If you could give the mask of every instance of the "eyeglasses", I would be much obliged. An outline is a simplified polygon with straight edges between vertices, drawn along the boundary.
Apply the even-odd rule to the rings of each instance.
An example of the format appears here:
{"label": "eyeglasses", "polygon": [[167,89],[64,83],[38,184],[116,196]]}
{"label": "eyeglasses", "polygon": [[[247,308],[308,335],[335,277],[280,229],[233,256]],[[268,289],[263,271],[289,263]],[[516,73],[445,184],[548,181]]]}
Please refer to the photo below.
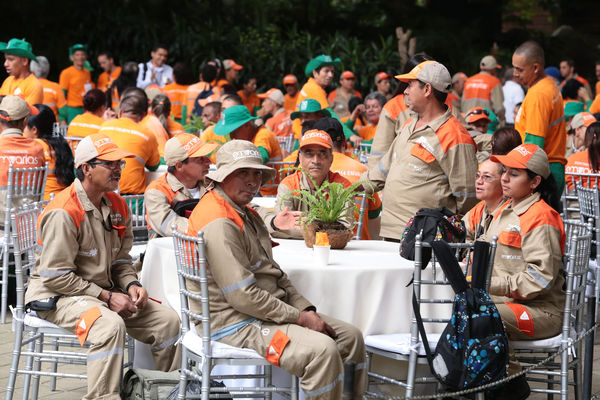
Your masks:
{"label": "eyeglasses", "polygon": [[476,182],[477,181],[481,179],[486,183],[488,183],[493,182],[493,181],[498,179],[499,178],[489,175],[477,173],[475,177]]}
{"label": "eyeglasses", "polygon": [[97,160],[88,164],[92,166],[100,165],[105,167],[109,169],[118,169],[116,168],[122,169],[126,166],[126,161],[122,160],[118,161],[111,161]]}
{"label": "eyeglasses", "polygon": [[489,111],[485,109],[477,109],[472,111],[471,111],[465,115],[465,118],[467,118],[471,115],[478,115],[483,114],[489,117]]}

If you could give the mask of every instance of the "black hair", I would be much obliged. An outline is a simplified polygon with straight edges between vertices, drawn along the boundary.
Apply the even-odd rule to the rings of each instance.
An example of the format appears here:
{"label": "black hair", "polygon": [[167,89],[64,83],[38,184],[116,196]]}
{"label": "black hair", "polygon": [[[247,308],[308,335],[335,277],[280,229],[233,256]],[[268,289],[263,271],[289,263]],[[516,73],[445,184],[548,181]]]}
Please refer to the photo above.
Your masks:
{"label": "black hair", "polygon": [[575,61],[571,58],[566,58],[564,59],[563,59],[559,62],[566,62],[569,66],[570,67],[575,67]]}
{"label": "black hair", "polygon": [[[168,166],[167,168],[167,172],[174,174],[176,170],[176,168],[173,164],[173,166]],[[187,164],[189,161],[189,157],[182,161],[181,160],[182,164]]]}
{"label": "black hair", "polygon": [[171,104],[170,99],[165,94],[160,94],[155,96],[151,103],[151,108],[152,112],[159,120],[161,124],[170,137],[170,133],[168,129],[168,119],[171,112]]}
{"label": "black hair", "polygon": [[135,114],[133,115],[143,116],[146,114],[148,106],[147,97],[146,99],[136,94],[129,95],[124,95],[119,105],[120,111]]}
{"label": "black hair", "polygon": [[[447,97],[448,93],[442,92],[436,89],[432,86],[433,94],[437,101],[441,104],[445,104]],[[417,81],[419,82],[419,86],[422,88],[427,84],[421,81]]]}
{"label": "black hair", "polygon": [[220,113],[221,111],[221,102],[215,101],[207,104],[206,104],[204,108],[212,108],[216,113]]}
{"label": "black hair", "polygon": [[236,102],[237,105],[242,105],[243,103],[243,102],[240,96],[236,93],[230,93],[232,94],[227,94],[223,99],[223,101],[228,100],[230,100]]}
{"label": "black hair", "polygon": [[318,120],[312,125],[312,129],[316,129],[327,132],[331,138],[334,147],[341,147],[343,148],[346,141],[341,123],[335,118],[326,117]]}
{"label": "black hair", "polygon": [[62,135],[53,135],[53,130],[56,119],[52,110],[44,104],[36,104],[35,106],[40,112],[36,115],[31,115],[28,120],[27,125],[30,128],[36,127],[38,131],[38,138],[44,140],[51,148],[55,158],[55,174],[59,183],[66,186],[70,185],[73,181],[75,177],[74,172],[74,159],[70,147]]}
{"label": "black hair", "polygon": [[217,76],[217,69],[218,68],[213,65],[209,64],[205,64],[203,68],[202,67],[201,76],[203,81],[209,83],[215,80]]}
{"label": "black hair", "polygon": [[[433,61],[434,59],[426,53],[418,53],[409,58],[403,69],[403,73],[408,73],[415,67],[421,63],[425,61]],[[406,82],[398,81],[398,84],[393,94],[393,97],[404,92],[408,85]]]}
{"label": "black hair", "polygon": [[256,81],[256,77],[254,74],[250,73],[245,73],[247,74],[243,74],[241,81],[242,85],[245,85],[249,83],[251,81],[249,80],[255,79]]}
{"label": "black hair", "polygon": [[[230,84],[224,84],[221,88],[221,93],[224,94],[233,95],[237,95],[237,90],[234,85]],[[241,99],[240,97],[240,101],[241,103]]]}
{"label": "black hair", "polygon": [[136,97],[140,99],[144,104],[148,105],[149,101],[147,95],[143,89],[134,86],[126,89],[125,89],[121,95],[121,99],[119,100],[124,101],[126,98],[131,97]]}
{"label": "black hair", "polygon": [[109,59],[113,59],[114,61],[114,58],[111,52],[105,50],[98,53],[97,57],[102,56],[102,55]]}
{"label": "black hair", "polygon": [[83,172],[81,164],[75,171],[75,177],[82,182],[84,181],[85,177],[85,176]]}
{"label": "black hair", "polygon": [[[541,180],[540,184],[536,188],[533,192],[540,193],[541,198],[551,207],[557,212],[560,213],[562,212],[562,208],[561,195],[558,191],[558,187],[556,182],[552,174],[550,174],[547,179],[540,176]],[[534,179],[538,175],[532,171],[526,168],[526,172],[530,180]]]}
{"label": "black hair", "polygon": [[139,70],[138,64],[134,62],[130,61],[124,64],[120,76],[113,82],[111,86],[107,91],[107,107],[111,109],[112,103],[112,94],[113,88],[116,88],[119,98],[123,96],[123,94],[127,89],[132,87],[136,87],[136,83]]}
{"label": "black hair", "polygon": [[561,91],[564,99],[568,99],[577,100],[578,98],[578,91],[583,85],[582,83],[575,79],[568,79],[564,84]]}
{"label": "black hair", "polygon": [[511,150],[522,144],[522,139],[520,135],[517,130],[511,127],[504,127],[495,131],[492,137],[491,144],[492,148],[491,153],[493,155],[504,155],[508,154]]}
{"label": "black hair", "polygon": [[350,113],[352,113],[357,106],[363,103],[362,99],[360,97],[356,96],[351,96],[348,102],[348,108]]}
{"label": "black hair", "polygon": [[165,49],[168,53],[168,47],[163,43],[156,43],[152,48],[151,52],[155,52],[159,49]]}
{"label": "black hair", "polygon": [[91,89],[84,95],[83,100],[83,107],[85,111],[94,112],[101,108],[102,106],[106,104],[107,100],[107,95],[102,90],[98,89]]}
{"label": "black hair", "polygon": [[600,170],[600,122],[594,122],[587,127],[585,136],[585,140],[584,144],[588,151],[589,162],[593,173],[598,173]]}
{"label": "black hair", "polygon": [[190,70],[185,63],[181,62],[177,62],[173,67],[173,76],[176,83],[182,85],[190,85],[193,80],[192,74]]}

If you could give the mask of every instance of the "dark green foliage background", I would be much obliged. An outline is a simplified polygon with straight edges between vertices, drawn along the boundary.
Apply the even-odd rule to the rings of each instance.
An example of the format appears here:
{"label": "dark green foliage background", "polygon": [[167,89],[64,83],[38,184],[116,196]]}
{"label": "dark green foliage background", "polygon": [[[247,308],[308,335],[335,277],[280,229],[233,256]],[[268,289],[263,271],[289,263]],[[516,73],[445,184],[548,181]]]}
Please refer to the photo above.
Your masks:
{"label": "dark green foliage background", "polygon": [[315,0],[295,1],[273,0],[149,0],[145,1],[123,0],[22,0],[18,2],[4,2],[1,13],[0,40],[5,41],[12,37],[24,37],[32,43],[35,54],[48,56],[52,66],[50,78],[56,80],[61,69],[69,65],[67,48],[74,43],[88,43],[92,63],[97,67],[95,56],[99,51],[106,49],[114,53],[119,63],[131,60],[146,61],[153,43],[166,43],[170,51],[169,62],[184,61],[190,65],[196,78],[202,63],[212,57],[233,58],[258,79],[259,90],[281,85],[281,77],[286,73],[294,73],[304,82],[304,67],[309,59],[318,54],[327,53],[342,60],[344,69],[351,69],[357,74],[357,88],[365,93],[372,89],[374,74],[381,70],[397,74],[401,69],[395,34],[395,26],[410,28],[418,38],[416,51],[425,51],[448,66],[452,73],[461,70],[469,74],[476,72],[479,59],[489,52],[494,42],[499,44],[499,63],[509,63],[513,49],[526,38],[535,38],[543,42],[548,54],[548,64],[557,65],[561,56],[567,54],[576,58],[579,72],[593,81],[593,63],[598,55],[597,15],[600,2],[588,0],[566,2],[557,0],[539,1],[543,7],[552,11],[561,22],[573,24],[577,32],[556,39],[520,29],[501,34],[503,10],[508,6],[528,7],[530,0]]}

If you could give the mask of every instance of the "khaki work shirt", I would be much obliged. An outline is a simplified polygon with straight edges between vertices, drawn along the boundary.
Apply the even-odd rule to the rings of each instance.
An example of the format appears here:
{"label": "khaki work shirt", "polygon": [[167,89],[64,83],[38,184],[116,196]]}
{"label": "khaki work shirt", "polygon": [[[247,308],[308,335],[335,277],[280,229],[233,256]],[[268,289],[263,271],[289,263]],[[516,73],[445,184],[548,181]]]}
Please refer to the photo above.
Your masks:
{"label": "khaki work shirt", "polygon": [[375,166],[371,166],[361,179],[370,181],[376,192],[385,188],[383,199],[383,209],[380,236],[389,238],[400,239],[404,229],[410,218],[421,208],[435,208],[444,206],[456,213],[464,214],[476,204],[475,191],[475,175],[477,170],[476,151],[475,144],[466,130],[452,114],[449,109],[442,116],[416,129],[417,118],[409,119],[386,153]]}
{"label": "khaki work shirt", "polygon": [[[36,264],[25,295],[25,303],[59,295],[70,296],[90,295],[97,298],[103,289],[120,289],[124,291],[129,283],[138,279],[129,254],[133,239],[131,218],[127,211],[119,212],[119,204],[113,204],[105,193],[100,211],[90,201],[80,181],[76,179],[72,185],[57,195],[50,203],[38,219],[38,248],[36,252]],[[128,210],[124,200],[113,193],[113,200],[122,200],[121,209]],[[107,227],[112,226],[110,233],[104,228],[102,220]]]}
{"label": "khaki work shirt", "polygon": [[[297,322],[300,312],[313,305],[299,293],[273,258],[271,241],[268,231],[260,217],[252,210],[247,207],[241,208],[230,199],[221,188],[218,186],[205,194],[190,217],[188,231],[188,235],[196,234],[200,230],[204,232],[206,255],[209,270],[208,283],[210,300],[211,328],[215,340],[229,327],[235,326],[240,327],[254,319],[280,324]],[[201,313],[201,306],[199,302],[192,302],[191,309],[197,313]],[[190,288],[199,290],[199,286],[189,282]]]}
{"label": "khaki work shirt", "polygon": [[565,295],[562,289],[564,277],[561,271],[565,237],[564,229],[560,215],[542,200],[537,192],[513,207],[511,202],[495,215],[486,233],[482,236],[483,240],[490,241],[493,236],[498,236],[498,242],[489,292],[496,303],[515,302],[542,309],[552,314],[561,316],[564,306]]}

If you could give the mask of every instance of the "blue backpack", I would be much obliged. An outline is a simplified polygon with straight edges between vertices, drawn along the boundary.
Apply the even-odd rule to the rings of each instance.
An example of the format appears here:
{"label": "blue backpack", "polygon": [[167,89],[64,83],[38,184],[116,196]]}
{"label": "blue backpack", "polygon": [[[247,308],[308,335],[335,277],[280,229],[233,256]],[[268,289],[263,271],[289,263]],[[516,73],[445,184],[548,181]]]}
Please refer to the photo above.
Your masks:
{"label": "blue backpack", "polygon": [[413,293],[413,307],[423,344],[431,371],[445,388],[452,391],[467,389],[496,381],[507,376],[508,354],[508,341],[503,323],[497,308],[484,288],[489,257],[489,243],[478,241],[475,246],[474,255],[472,284],[469,286],[450,246],[444,241],[437,240],[432,243],[432,247],[439,263],[456,294],[453,302],[452,317],[440,337],[434,353],[431,352],[416,299]]}

